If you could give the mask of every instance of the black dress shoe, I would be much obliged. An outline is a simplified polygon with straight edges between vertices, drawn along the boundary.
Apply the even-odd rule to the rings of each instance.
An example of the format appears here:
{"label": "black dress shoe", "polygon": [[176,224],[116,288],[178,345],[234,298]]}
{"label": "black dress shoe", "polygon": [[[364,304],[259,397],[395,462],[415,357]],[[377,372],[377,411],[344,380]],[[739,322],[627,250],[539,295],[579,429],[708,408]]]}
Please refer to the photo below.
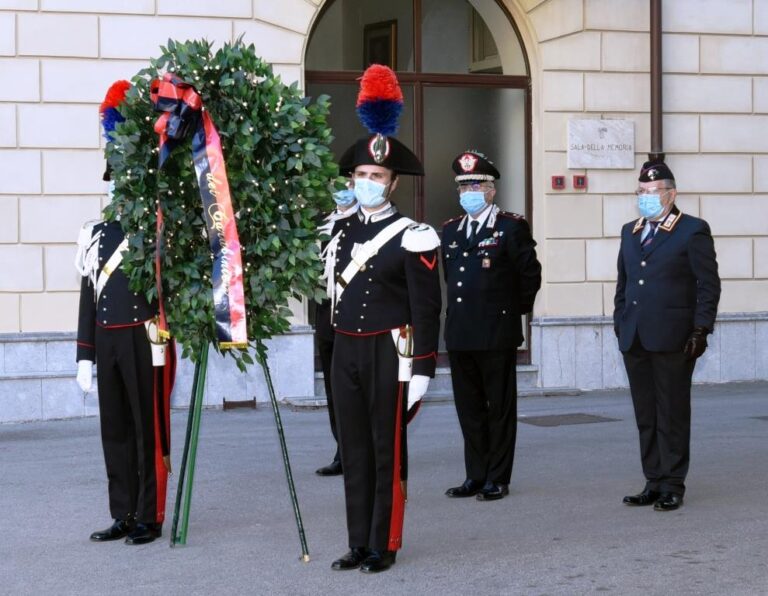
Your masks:
{"label": "black dress shoe", "polygon": [[653,504],[661,496],[661,492],[654,491],[646,488],[640,494],[626,496],[622,499],[624,504],[634,506],[647,506]]}
{"label": "black dress shoe", "polygon": [[365,548],[353,547],[348,553],[333,562],[331,566],[333,570],[350,570],[359,568],[364,560],[369,556],[370,552]]}
{"label": "black dress shoe", "polygon": [[469,479],[466,479],[461,486],[449,488],[445,493],[448,497],[457,498],[471,497],[477,494],[483,488],[483,482]]}
{"label": "black dress shoe", "polygon": [[678,509],[683,503],[683,496],[675,493],[663,493],[654,504],[654,511],[672,511]]}
{"label": "black dress shoe", "polygon": [[98,542],[117,540],[126,536],[134,529],[134,521],[129,519],[130,520],[115,520],[112,526],[104,530],[93,532],[90,536],[90,540]]}
{"label": "black dress shoe", "polygon": [[343,474],[342,466],[340,461],[335,460],[330,464],[320,468],[316,470],[316,474],[322,476],[337,476]]}
{"label": "black dress shoe", "polygon": [[154,523],[137,523],[133,531],[128,534],[124,543],[131,545],[139,545],[149,543],[162,536],[162,524]]}
{"label": "black dress shoe", "polygon": [[487,481],[475,498],[480,501],[487,501],[498,500],[509,494],[508,484]]}
{"label": "black dress shoe", "polygon": [[395,564],[396,556],[396,551],[380,551],[372,550],[367,558],[362,563],[360,570],[365,573],[378,573],[387,570]]}

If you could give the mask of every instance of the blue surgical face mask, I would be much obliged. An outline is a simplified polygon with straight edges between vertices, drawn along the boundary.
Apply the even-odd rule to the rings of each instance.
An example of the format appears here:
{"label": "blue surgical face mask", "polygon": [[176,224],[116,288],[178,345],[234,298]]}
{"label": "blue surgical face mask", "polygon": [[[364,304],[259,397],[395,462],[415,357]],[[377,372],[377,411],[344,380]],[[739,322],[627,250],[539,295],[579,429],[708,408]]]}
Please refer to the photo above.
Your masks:
{"label": "blue surgical face mask", "polygon": [[481,191],[467,191],[460,194],[460,203],[465,212],[471,216],[481,211],[485,208],[487,204],[485,200],[485,192]]}
{"label": "blue surgical face mask", "polygon": [[640,214],[647,219],[655,219],[663,213],[664,207],[661,202],[661,194],[640,194],[638,197],[638,209]]}
{"label": "blue surgical face mask", "polygon": [[369,209],[377,207],[383,204],[386,200],[385,193],[387,186],[367,178],[357,178],[355,181],[354,194],[361,206]]}
{"label": "blue surgical face mask", "polygon": [[350,189],[346,189],[333,193],[333,199],[337,206],[341,208],[345,208],[350,206],[355,200],[355,192]]}

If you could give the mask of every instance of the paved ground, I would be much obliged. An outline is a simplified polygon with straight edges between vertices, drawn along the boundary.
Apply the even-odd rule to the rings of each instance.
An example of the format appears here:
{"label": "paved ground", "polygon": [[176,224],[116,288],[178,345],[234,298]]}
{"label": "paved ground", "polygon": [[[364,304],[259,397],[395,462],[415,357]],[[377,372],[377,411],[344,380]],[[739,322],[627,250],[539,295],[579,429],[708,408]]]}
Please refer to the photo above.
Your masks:
{"label": "paved ground", "polygon": [[[768,383],[697,387],[694,391],[692,464],[684,508],[667,514],[622,506],[622,495],[642,489],[636,433],[627,392],[595,393],[575,397],[522,399],[520,415],[586,413],[615,418],[619,421],[554,427],[520,426],[511,497],[496,503],[444,498],[444,489],[463,480],[460,433],[451,403],[425,406],[409,430],[411,478],[403,548],[393,570],[377,576],[329,570],[330,562],[346,550],[341,479],[316,477],[312,470],[328,462],[332,447],[324,411],[282,412],[312,558],[309,564],[299,562],[299,544],[287,493],[271,410],[204,413],[188,547],[169,549],[167,539],[142,547],[88,542],[89,532],[108,524],[105,480],[96,419],[0,426],[0,512],[0,594],[314,594],[674,594],[768,594],[768,418],[768,389]],[[174,412],[174,462],[178,465],[187,413]]]}

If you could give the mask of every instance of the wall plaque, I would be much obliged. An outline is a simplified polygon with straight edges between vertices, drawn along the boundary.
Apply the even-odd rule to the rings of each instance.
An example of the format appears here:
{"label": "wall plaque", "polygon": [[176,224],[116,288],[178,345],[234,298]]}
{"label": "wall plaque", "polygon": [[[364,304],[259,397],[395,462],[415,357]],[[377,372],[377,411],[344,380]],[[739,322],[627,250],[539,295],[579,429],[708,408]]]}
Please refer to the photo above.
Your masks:
{"label": "wall plaque", "polygon": [[568,138],[567,153],[567,167],[574,169],[634,169],[635,165],[634,146],[634,121],[630,120],[610,119],[569,119],[567,129]]}

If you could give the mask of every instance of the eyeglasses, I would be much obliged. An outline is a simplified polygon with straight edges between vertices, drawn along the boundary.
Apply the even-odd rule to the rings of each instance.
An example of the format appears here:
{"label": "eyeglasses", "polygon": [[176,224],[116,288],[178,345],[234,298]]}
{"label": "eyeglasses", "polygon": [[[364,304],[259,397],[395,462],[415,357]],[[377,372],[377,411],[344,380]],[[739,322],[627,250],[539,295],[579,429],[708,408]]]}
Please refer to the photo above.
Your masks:
{"label": "eyeglasses", "polygon": [[674,190],[674,188],[666,187],[659,188],[639,188],[634,191],[634,194],[638,197],[642,195],[653,194],[659,193],[660,194]]}
{"label": "eyeglasses", "polygon": [[470,191],[485,191],[492,190],[494,186],[483,183],[474,183],[472,184],[461,184],[457,186],[457,191],[460,193]]}

